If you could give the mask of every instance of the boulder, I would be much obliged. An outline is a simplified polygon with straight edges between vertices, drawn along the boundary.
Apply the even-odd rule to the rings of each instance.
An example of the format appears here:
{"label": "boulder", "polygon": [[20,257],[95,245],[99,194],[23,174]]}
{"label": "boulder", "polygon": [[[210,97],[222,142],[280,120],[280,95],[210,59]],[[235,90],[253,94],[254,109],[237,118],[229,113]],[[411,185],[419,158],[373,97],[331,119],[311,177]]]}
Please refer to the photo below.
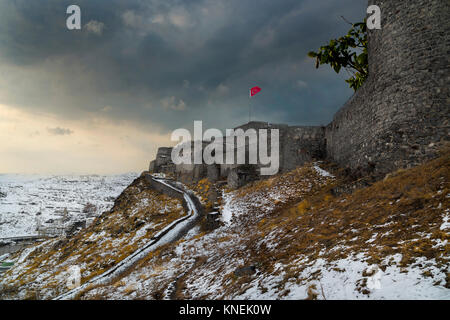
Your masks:
{"label": "boulder", "polygon": [[238,277],[243,276],[248,276],[252,275],[256,273],[256,266],[252,265],[248,266],[246,266],[241,268],[237,268],[234,272],[234,275]]}

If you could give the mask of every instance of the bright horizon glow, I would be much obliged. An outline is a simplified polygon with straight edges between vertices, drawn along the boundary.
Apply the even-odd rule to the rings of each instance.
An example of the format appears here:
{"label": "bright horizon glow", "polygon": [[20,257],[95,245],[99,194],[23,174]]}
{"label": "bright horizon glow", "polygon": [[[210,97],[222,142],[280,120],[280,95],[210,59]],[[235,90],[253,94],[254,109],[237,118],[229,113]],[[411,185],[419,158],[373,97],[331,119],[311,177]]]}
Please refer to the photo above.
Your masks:
{"label": "bright horizon glow", "polygon": [[149,161],[154,158],[158,146],[171,144],[169,135],[145,132],[129,122],[114,123],[102,118],[94,117],[87,121],[75,121],[59,119],[52,115],[30,113],[8,106],[0,104],[0,174],[7,174],[100,174],[104,175],[134,172],[140,173],[148,168]]}

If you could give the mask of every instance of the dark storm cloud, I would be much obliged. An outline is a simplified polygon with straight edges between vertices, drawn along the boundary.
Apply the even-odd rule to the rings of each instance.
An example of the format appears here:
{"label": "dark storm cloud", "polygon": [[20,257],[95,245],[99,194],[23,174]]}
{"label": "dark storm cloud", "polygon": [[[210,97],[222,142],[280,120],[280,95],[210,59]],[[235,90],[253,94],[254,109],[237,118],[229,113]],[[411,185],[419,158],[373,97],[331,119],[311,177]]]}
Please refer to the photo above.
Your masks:
{"label": "dark storm cloud", "polygon": [[306,57],[307,52],[318,47],[331,38],[343,34],[349,27],[339,16],[355,21],[361,20],[365,14],[366,0],[327,0],[319,1],[303,0],[261,1],[227,0],[201,0],[179,1],[174,0],[126,1],[76,1],[82,11],[82,31],[70,31],[65,28],[66,8],[75,1],[44,0],[40,1],[1,1],[0,9],[0,102],[31,110],[45,111],[68,118],[89,117],[93,114],[117,121],[128,120],[143,126],[167,130],[190,124],[196,119],[204,120],[208,126],[229,127],[247,120],[248,88],[255,84],[264,89],[252,102],[257,119],[295,124],[325,124],[351,94],[341,75],[337,75],[325,67],[315,71],[313,60]]}

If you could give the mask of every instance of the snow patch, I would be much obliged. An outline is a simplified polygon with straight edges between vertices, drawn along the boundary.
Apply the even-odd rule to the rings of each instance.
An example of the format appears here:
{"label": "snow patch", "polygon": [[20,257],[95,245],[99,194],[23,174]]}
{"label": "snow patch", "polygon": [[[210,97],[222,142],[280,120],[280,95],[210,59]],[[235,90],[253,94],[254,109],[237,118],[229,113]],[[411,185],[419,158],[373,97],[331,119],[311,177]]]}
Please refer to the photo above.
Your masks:
{"label": "snow patch", "polygon": [[317,165],[315,165],[313,166],[317,173],[321,176],[325,177],[329,177],[334,178],[334,175],[331,174],[325,170],[321,168]]}

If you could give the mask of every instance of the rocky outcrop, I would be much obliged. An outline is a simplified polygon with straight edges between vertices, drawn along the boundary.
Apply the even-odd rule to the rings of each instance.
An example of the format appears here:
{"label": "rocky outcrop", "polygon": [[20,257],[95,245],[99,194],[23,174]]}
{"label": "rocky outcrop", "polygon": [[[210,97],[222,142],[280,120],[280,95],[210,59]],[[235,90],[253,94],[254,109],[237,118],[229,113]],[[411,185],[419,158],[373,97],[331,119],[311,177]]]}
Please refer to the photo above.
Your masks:
{"label": "rocky outcrop", "polygon": [[258,180],[260,177],[258,171],[257,165],[240,165],[230,170],[227,179],[227,183],[230,188],[235,189],[239,188],[252,181]]}

